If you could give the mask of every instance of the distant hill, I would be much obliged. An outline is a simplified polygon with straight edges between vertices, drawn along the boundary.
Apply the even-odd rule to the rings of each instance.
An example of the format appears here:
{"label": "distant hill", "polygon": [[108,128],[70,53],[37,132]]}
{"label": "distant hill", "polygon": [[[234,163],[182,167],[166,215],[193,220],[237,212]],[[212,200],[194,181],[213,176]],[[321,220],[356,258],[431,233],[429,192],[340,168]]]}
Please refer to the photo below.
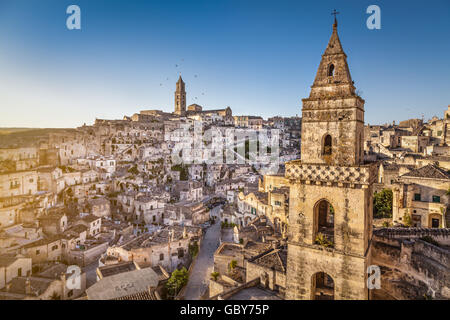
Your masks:
{"label": "distant hill", "polygon": [[22,132],[32,130],[36,130],[36,128],[0,128],[0,135],[3,135],[13,133]]}
{"label": "distant hill", "polygon": [[68,129],[52,128],[0,128],[0,148],[6,148],[22,146],[36,146],[40,140],[48,138],[49,133],[64,132],[76,130],[72,128]]}

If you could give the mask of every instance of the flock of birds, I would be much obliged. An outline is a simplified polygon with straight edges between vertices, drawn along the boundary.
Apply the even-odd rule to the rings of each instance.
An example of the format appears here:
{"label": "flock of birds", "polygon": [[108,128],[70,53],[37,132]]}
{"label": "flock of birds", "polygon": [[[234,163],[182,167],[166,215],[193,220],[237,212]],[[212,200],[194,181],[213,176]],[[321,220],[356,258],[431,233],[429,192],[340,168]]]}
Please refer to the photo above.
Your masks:
{"label": "flock of birds", "polygon": [[[175,68],[177,68],[179,70],[179,67],[181,67],[181,63],[179,64],[175,64]],[[192,97],[191,100],[198,100],[198,97]],[[160,87],[163,87],[165,85],[162,81],[160,84]],[[168,82],[169,82],[170,78],[168,76],[165,81]],[[195,73],[194,78],[198,78],[198,74],[196,74]],[[181,71],[179,71],[178,70],[178,75],[181,75]],[[206,93],[202,92],[202,96],[206,95],[204,94]],[[181,62],[184,62],[184,59],[181,59]],[[170,83],[170,86],[173,86],[173,83]],[[169,85],[168,83],[167,85]]]}

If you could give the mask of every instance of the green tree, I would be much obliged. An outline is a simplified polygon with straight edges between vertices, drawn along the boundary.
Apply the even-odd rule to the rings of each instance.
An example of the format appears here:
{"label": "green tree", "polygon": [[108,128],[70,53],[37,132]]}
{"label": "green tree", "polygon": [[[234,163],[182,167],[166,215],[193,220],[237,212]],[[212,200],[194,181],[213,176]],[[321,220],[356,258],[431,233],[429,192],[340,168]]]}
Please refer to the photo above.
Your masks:
{"label": "green tree", "polygon": [[171,170],[174,171],[179,171],[180,173],[180,180],[183,181],[187,181],[189,178],[189,174],[188,169],[183,165],[179,165],[179,164],[171,167]]}
{"label": "green tree", "polygon": [[176,296],[181,289],[182,288],[187,284],[189,277],[188,271],[184,266],[181,270],[177,269],[172,273],[166,285],[168,291],[171,296]]}
{"label": "green tree", "polygon": [[220,272],[213,272],[212,271],[211,276],[214,281],[218,281],[217,280],[220,274],[218,273]]}
{"label": "green tree", "polygon": [[230,270],[234,270],[235,269],[237,265],[237,261],[236,260],[232,260],[229,264],[229,266]]}
{"label": "green tree", "polygon": [[410,214],[408,213],[410,212],[405,211],[403,218],[403,224],[407,227],[411,227],[412,225],[412,219]]}
{"label": "green tree", "polygon": [[388,189],[383,189],[383,190],[375,194],[373,202],[373,214],[375,218],[392,218],[392,211],[393,195],[392,190]]}
{"label": "green tree", "polygon": [[131,167],[129,170],[128,168],[128,172],[134,174],[134,175],[138,175],[139,174],[139,170],[138,170],[137,166],[135,166]]}
{"label": "green tree", "polygon": [[199,249],[198,243],[199,242],[195,241],[193,243],[189,245],[189,255],[190,253],[191,257],[193,257],[197,256]]}
{"label": "green tree", "polygon": [[315,243],[324,247],[331,247],[335,244],[327,238],[323,233],[319,233],[316,235],[315,242]]}

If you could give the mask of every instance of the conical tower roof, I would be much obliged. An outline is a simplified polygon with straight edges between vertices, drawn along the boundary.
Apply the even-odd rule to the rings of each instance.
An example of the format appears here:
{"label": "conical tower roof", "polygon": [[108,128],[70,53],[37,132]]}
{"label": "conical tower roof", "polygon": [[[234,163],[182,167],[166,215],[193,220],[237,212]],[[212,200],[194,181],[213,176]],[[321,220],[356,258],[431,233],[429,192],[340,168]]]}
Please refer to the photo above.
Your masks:
{"label": "conical tower roof", "polygon": [[[313,88],[317,87],[333,85],[348,85],[348,87],[354,89],[353,83],[347,62],[347,56],[344,51],[337,30],[337,20],[335,19],[333,26],[333,31],[320,63],[313,86]],[[349,92],[346,90],[348,95]]]}
{"label": "conical tower roof", "polygon": [[185,84],[181,76],[182,75],[180,75],[178,80],[176,84],[176,91],[179,92],[184,91],[185,89]]}
{"label": "conical tower roof", "polygon": [[337,21],[335,18],[335,21],[333,25],[333,31],[331,36],[327,47],[324,53],[324,55],[342,54],[346,55],[345,54],[343,50],[342,45],[339,38],[337,30]]}

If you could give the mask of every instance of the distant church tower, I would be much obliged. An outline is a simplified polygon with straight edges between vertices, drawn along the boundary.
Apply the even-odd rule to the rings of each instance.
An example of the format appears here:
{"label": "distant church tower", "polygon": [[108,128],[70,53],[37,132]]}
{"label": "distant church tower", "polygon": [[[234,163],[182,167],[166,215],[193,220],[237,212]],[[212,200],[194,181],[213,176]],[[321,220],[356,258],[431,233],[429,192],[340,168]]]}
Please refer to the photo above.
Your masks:
{"label": "distant church tower", "polygon": [[370,263],[370,241],[372,233],[372,184],[376,178],[377,165],[364,165],[363,139],[364,129],[364,100],[356,94],[347,63],[347,57],[343,50],[337,31],[337,21],[335,17],[332,34],[319,66],[309,97],[303,100],[302,121],[301,160],[286,162],[286,177],[290,182],[290,200],[286,299],[367,299],[368,295],[366,270]]}
{"label": "distant church tower", "polygon": [[185,84],[180,75],[179,79],[176,84],[175,99],[175,113],[181,116],[184,116],[186,112],[186,97]]}

